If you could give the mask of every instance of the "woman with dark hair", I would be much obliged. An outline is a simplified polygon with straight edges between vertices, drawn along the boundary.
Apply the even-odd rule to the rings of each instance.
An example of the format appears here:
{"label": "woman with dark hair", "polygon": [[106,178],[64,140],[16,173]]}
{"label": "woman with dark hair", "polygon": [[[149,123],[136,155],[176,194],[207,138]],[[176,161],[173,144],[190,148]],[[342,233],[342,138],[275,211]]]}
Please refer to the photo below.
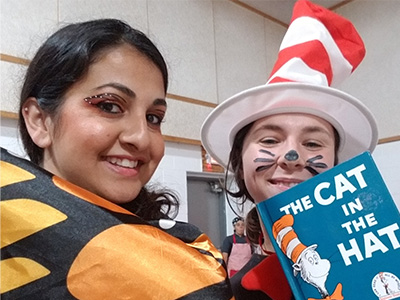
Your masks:
{"label": "woman with dark hair", "polygon": [[241,217],[236,217],[232,220],[232,224],[234,233],[224,238],[221,250],[224,260],[227,266],[228,274],[230,278],[236,274],[249,260],[253,251],[253,247],[249,242],[245,234],[245,220]]}
{"label": "woman with dark hair", "polygon": [[[300,0],[295,3],[292,21],[282,42],[278,58],[267,84],[249,89],[233,96],[219,105],[208,117],[202,126],[202,141],[205,148],[210,155],[233,174],[234,184],[230,190],[230,183],[226,181],[227,192],[231,197],[239,199],[239,203],[250,201],[256,204],[268,199],[330,168],[367,150],[373,151],[377,143],[377,127],[374,117],[361,101],[333,87],[348,77],[363,59],[365,52],[364,44],[354,27],[349,21],[329,10],[305,0]],[[233,292],[237,300],[246,299],[288,300],[294,298],[266,231],[255,207],[246,216],[246,230],[248,238],[254,243],[261,245],[263,255],[255,254],[246,266],[233,277],[231,281]]]}
{"label": "woman with dark hair", "polygon": [[229,278],[236,274],[249,260],[253,251],[253,247],[249,242],[245,234],[245,225],[243,217],[235,217],[232,221],[233,230],[233,234],[226,236],[222,244],[221,251],[228,270],[228,274]]}
{"label": "woman with dark hair", "polygon": [[[33,109],[39,110],[55,123],[62,121],[60,113],[68,103],[68,92],[74,91],[81,81],[85,80],[89,76],[94,64],[108,52],[114,54],[110,50],[121,49],[125,51],[114,52],[122,57],[131,50],[154,66],[159,81],[160,99],[164,99],[168,84],[168,73],[166,64],[161,54],[152,42],[141,32],[120,21],[107,19],[99,21],[94,21],[69,25],[61,29],[50,37],[40,48],[28,68],[21,93],[19,115],[19,131],[25,149],[31,161],[56,174],[55,170],[47,167],[47,149],[36,142],[31,135],[32,130],[27,127],[28,118]],[[161,205],[167,205],[168,211],[178,204],[175,198],[171,193],[161,201],[155,201],[159,195],[150,193],[143,187],[122,201],[116,192],[111,195],[100,195],[110,199],[115,198],[121,204],[125,204],[142,217],[159,218],[163,215],[160,211]],[[119,98],[115,99],[112,93],[99,93],[100,97],[92,98],[82,95],[86,100],[81,104],[87,107],[96,106],[113,116],[118,114],[123,115],[127,114],[124,108],[118,105]],[[159,100],[152,110],[158,114],[148,112],[146,116],[148,124],[152,125],[154,134],[160,144],[155,146],[161,150],[157,155],[159,160],[162,156],[164,150],[161,133],[159,129],[166,110],[165,100]],[[77,155],[79,150],[86,152],[90,141],[78,136],[77,141],[83,145],[73,145],[69,139],[69,146]],[[108,88],[128,95],[130,91],[124,86],[110,80],[106,83]],[[71,166],[73,173],[70,177],[64,178],[74,183],[79,177],[75,174],[82,174],[79,169]],[[158,164],[156,161],[152,166],[143,182],[148,180]],[[83,156],[76,155],[77,165],[83,169],[82,160]],[[107,75],[111,70],[106,66],[98,75]],[[85,130],[92,134],[91,128],[85,124]],[[78,116],[77,111],[73,111],[73,119]],[[104,99],[101,101],[91,102],[90,99]],[[110,65],[116,66],[116,61],[110,61]],[[133,65],[136,69],[130,70],[138,72],[137,66]],[[72,161],[68,159],[67,165],[71,165]],[[115,69],[117,73],[125,70]],[[120,108],[121,112],[111,110]],[[100,179],[95,178],[97,184]],[[120,190],[116,185],[115,190]],[[134,201],[129,201],[137,197]]]}
{"label": "woman with dark hair", "polygon": [[48,38],[38,51],[29,66],[21,94],[19,114],[19,130],[26,151],[31,161],[23,160],[2,149],[2,290],[2,299],[30,298],[35,299],[231,299],[232,295],[221,255],[208,238],[194,226],[173,220],[178,208],[178,200],[172,191],[147,185],[164,155],[164,144],[161,127],[167,108],[166,95],[168,83],[168,73],[164,59],[154,44],[141,32],[118,20],[112,19],[99,19],[65,26]]}

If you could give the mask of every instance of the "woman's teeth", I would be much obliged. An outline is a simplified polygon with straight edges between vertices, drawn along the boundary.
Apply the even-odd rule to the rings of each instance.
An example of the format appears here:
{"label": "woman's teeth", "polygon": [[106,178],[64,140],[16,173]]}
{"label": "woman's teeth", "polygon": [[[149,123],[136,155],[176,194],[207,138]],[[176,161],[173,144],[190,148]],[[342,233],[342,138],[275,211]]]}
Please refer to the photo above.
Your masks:
{"label": "woman's teeth", "polygon": [[122,167],[129,168],[134,168],[138,165],[138,161],[134,161],[127,159],[121,159],[113,157],[111,158],[107,158],[107,161],[111,163]]}
{"label": "woman's teeth", "polygon": [[288,187],[290,188],[294,186],[298,185],[298,183],[292,182],[277,182],[274,184],[278,185]]}

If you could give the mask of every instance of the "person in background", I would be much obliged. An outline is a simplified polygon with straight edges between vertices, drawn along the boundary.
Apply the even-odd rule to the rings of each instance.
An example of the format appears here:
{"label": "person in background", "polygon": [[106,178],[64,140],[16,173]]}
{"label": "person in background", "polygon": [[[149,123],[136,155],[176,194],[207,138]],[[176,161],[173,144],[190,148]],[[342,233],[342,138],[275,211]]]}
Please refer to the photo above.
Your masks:
{"label": "person in background", "polygon": [[[352,73],[362,60],[365,54],[364,44],[351,22],[329,10],[305,0],[299,0],[295,4],[291,23],[281,45],[277,61],[266,84],[242,92],[221,103],[208,117],[203,124],[201,133],[203,146],[211,156],[226,168],[227,174],[232,172],[235,184],[234,189],[229,189],[230,183],[226,183],[227,192],[232,197],[258,204],[330,168],[367,150],[372,152],[376,146],[378,137],[376,121],[367,107],[359,100],[335,87]],[[230,280],[236,300],[247,299],[288,300],[294,298],[270,240],[255,208],[246,215],[247,224],[246,231],[250,241],[262,245],[263,256],[253,256],[247,265]]]}
{"label": "person in background", "polygon": [[253,251],[252,247],[245,235],[245,223],[243,217],[235,217],[232,221],[233,228],[234,232],[233,235],[230,235],[225,238],[221,249],[224,260],[227,266],[228,276],[231,277],[237,273],[249,260]]}
{"label": "person in background", "polygon": [[19,121],[20,136],[30,161],[19,158],[2,149],[1,153],[2,271],[1,299],[231,299],[232,295],[221,254],[206,236],[196,226],[172,220],[178,209],[178,200],[172,191],[148,183],[164,154],[164,144],[161,127],[167,108],[166,94],[168,85],[168,73],[164,58],[147,36],[122,21],[114,19],[99,19],[65,26],[48,38],[40,48],[28,67],[20,98]]}

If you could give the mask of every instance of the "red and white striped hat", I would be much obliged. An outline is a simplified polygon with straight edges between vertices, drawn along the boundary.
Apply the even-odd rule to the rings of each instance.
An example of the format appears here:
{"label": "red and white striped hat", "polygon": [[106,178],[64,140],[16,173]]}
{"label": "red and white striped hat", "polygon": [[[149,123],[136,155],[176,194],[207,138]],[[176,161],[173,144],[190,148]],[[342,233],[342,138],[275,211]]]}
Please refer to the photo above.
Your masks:
{"label": "red and white striped hat", "polygon": [[[294,220],[294,216],[290,215],[285,215],[273,223],[272,232],[276,242],[279,247],[285,255],[295,263],[298,263],[301,253],[308,248],[308,247],[303,244],[299,239],[296,233],[293,228]],[[316,247],[316,245],[311,246],[314,250]]]}
{"label": "red and white striped hat", "polygon": [[375,119],[367,107],[356,98],[335,88],[340,83],[351,75],[362,60],[365,54],[365,48],[362,40],[350,21],[327,9],[314,4],[306,0],[299,0],[295,4],[291,23],[281,45],[279,55],[268,82],[264,85],[252,88],[239,93],[228,99],[215,108],[203,124],[201,131],[202,143],[206,150],[217,162],[226,167],[228,163],[229,153],[236,135],[239,130],[251,122],[267,116],[283,113],[305,113],[317,116],[330,122],[340,135],[340,145],[338,153],[338,161],[342,162],[366,150],[373,151],[377,143],[378,137],[377,127]]}

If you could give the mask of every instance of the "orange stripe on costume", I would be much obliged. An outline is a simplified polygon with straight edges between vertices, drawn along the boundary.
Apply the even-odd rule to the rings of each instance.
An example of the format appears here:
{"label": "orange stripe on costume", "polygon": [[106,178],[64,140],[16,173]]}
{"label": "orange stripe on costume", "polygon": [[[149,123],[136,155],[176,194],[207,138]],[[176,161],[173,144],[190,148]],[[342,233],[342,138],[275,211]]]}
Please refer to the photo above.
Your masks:
{"label": "orange stripe on costume", "polygon": [[59,188],[81,199],[96,205],[107,209],[114,212],[132,215],[134,214],[123,208],[111,202],[88,191],[61,178],[57,176],[53,176],[52,179],[54,184]]}
{"label": "orange stripe on costume", "polygon": [[[77,299],[113,299],[117,294],[119,299],[131,299],[133,294],[136,299],[176,299],[206,286],[219,283],[224,276],[226,270],[211,256],[205,256],[195,249],[190,249],[181,241],[151,226],[122,224],[107,229],[92,239],[79,253],[73,263],[68,274],[67,281],[68,289]],[[110,285],[99,285],[98,282],[110,282]],[[144,268],[153,272],[143,272]],[[210,272],[211,268],[215,272]]]}

